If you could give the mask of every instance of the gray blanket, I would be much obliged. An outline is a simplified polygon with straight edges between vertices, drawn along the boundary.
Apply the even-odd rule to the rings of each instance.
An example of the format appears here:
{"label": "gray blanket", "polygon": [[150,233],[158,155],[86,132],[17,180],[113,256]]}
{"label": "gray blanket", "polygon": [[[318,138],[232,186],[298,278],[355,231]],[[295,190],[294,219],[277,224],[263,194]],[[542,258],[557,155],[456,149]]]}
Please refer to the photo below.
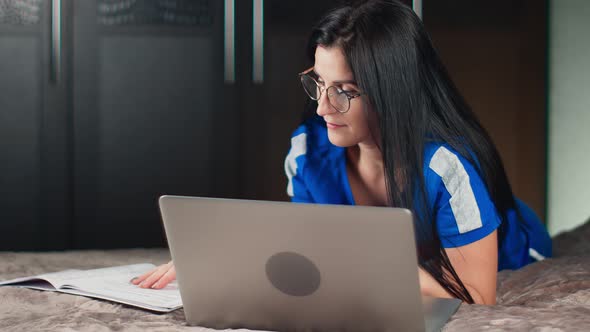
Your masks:
{"label": "gray blanket", "polygon": [[[445,327],[443,331],[504,331],[508,330],[527,331],[590,331],[590,221],[573,232],[559,235],[554,241],[555,258],[536,263],[516,271],[501,271],[498,276],[497,305],[487,306],[463,304]],[[166,314],[159,314],[115,303],[65,294],[7,287],[0,287],[0,331],[186,331],[214,331],[209,329],[187,326],[184,320],[184,313],[182,309]],[[24,253],[0,252],[0,280],[63,270],[73,268],[86,269],[144,262],[150,262],[157,265],[170,260],[166,249],[135,249],[133,250],[53,252],[49,253]]]}

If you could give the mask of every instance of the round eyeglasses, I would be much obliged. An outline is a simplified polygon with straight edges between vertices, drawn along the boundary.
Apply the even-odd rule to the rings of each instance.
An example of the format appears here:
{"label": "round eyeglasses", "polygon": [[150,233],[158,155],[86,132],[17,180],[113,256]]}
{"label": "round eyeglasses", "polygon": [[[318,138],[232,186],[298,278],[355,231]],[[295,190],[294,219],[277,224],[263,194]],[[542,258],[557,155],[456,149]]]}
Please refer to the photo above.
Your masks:
{"label": "round eyeglasses", "polygon": [[352,92],[343,90],[336,86],[331,86],[326,88],[321,85],[312,77],[308,73],[312,71],[314,67],[312,67],[299,74],[302,85],[306,93],[312,100],[317,101],[321,98],[321,95],[324,90],[327,92],[328,100],[331,107],[340,113],[346,113],[350,108],[350,100],[358,97],[362,95],[362,93],[352,93]]}

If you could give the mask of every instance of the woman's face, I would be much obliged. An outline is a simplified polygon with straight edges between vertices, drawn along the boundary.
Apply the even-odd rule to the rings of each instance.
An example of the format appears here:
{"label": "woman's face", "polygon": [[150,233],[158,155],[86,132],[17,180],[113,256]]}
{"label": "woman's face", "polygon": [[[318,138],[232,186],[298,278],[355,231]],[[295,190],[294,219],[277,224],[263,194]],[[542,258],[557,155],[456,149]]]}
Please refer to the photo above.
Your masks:
{"label": "woman's face", "polygon": [[[352,94],[361,92],[357,86],[349,66],[346,61],[344,55],[339,47],[329,47],[317,46],[315,53],[315,59],[314,70],[318,78],[318,82],[324,89],[318,102],[317,113],[320,116],[326,121],[329,139],[332,144],[342,147],[349,147],[357,145],[360,143],[375,144],[371,135],[369,122],[375,125],[374,116],[374,112],[367,109],[367,103],[364,102],[364,95],[350,100],[350,107],[347,113],[341,113],[335,110],[329,103],[325,89],[331,86],[335,86]],[[367,118],[370,116],[372,121]]]}
{"label": "woman's face", "polygon": [[[324,119],[328,128],[328,137],[331,143],[337,146],[344,147],[350,147],[359,144],[375,144],[371,135],[370,127],[376,128],[375,113],[367,109],[368,103],[364,102],[365,95],[350,100],[350,109],[345,113],[341,113],[337,111],[331,106],[325,89],[333,85],[352,94],[361,92],[355,82],[353,75],[341,49],[338,47],[324,47],[320,45],[316,48],[314,70],[318,78],[318,83],[324,88],[321,97],[318,101],[318,106],[316,113]],[[373,124],[371,127],[369,122]]]}

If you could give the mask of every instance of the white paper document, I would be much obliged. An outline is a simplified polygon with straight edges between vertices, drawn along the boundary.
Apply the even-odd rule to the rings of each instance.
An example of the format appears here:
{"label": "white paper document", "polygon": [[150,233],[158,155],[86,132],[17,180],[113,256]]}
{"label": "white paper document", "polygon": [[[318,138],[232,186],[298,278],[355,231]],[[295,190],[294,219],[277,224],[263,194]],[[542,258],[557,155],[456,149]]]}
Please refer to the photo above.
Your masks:
{"label": "white paper document", "polygon": [[153,269],[155,265],[146,263],[88,270],[67,270],[59,272],[21,278],[0,282],[0,286],[12,286],[59,292],[108,300],[160,312],[170,312],[183,306],[176,282],[171,283],[162,289],[144,289],[130,283],[131,279]]}

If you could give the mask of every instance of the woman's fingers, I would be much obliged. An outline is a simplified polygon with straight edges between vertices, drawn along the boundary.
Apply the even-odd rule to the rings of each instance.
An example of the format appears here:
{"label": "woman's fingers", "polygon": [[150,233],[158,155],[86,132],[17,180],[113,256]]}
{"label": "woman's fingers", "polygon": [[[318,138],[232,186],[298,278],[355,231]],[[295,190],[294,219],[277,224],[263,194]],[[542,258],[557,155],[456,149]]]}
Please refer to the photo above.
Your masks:
{"label": "woman's fingers", "polygon": [[172,264],[172,262],[168,263],[160,266],[150,275],[143,281],[138,285],[142,288],[150,288],[171,268]]}
{"label": "woman's fingers", "polygon": [[143,281],[148,277],[155,272],[156,272],[159,267],[157,267],[141,275],[130,280],[131,283],[137,285]]}
{"label": "woman's fingers", "polygon": [[160,289],[165,287],[176,278],[175,267],[172,265],[168,270],[152,287],[152,288],[156,289]]}
{"label": "woman's fingers", "polygon": [[166,273],[166,271],[173,265],[171,260],[169,263],[161,265],[141,275],[130,280],[131,284],[139,285],[144,288],[149,287],[154,283],[154,280],[156,280]]}

